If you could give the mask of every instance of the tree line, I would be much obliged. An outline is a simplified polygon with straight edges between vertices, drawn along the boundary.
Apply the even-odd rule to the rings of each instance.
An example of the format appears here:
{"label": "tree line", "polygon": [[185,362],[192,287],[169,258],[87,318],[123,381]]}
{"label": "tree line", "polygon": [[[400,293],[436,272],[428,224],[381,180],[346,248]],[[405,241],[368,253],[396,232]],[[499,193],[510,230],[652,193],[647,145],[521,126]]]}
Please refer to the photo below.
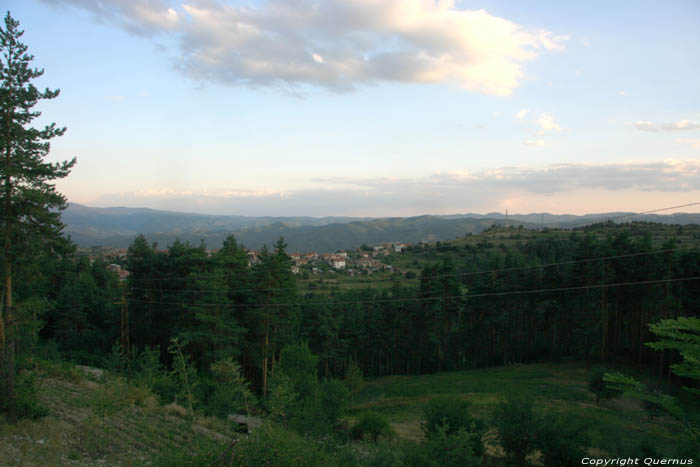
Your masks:
{"label": "tree line", "polygon": [[431,255],[435,260],[424,264],[416,287],[397,279],[391,287],[333,291],[328,295],[298,289],[283,239],[270,250],[263,248],[259,263],[249,266],[244,248],[231,236],[221,249],[209,256],[205,245],[194,246],[177,241],[162,252],[140,235],[129,248],[124,264],[131,274],[123,285],[98,261],[91,265],[72,250],[59,259],[49,256],[32,274],[50,304],[42,315],[42,338],[54,340],[63,353],[75,360],[98,365],[120,336],[120,310],[127,306],[129,342],[134,349],[157,348],[165,365],[170,363],[167,349],[170,338],[178,336],[189,341],[187,350],[200,370],[225,357],[237,360],[255,389],[265,394],[286,345],[305,341],[318,358],[319,373],[326,377],[342,377],[351,361],[359,365],[366,375],[413,374],[548,360],[575,359],[591,363],[631,362],[647,366],[657,377],[667,376],[672,354],[652,351],[643,344],[651,339],[647,325],[663,319],[697,315],[700,296],[698,281],[686,279],[700,276],[700,251],[678,247],[672,238],[656,246],[650,240],[651,224],[646,235],[634,237],[627,230],[595,225],[563,237],[537,236],[507,249],[487,242],[481,246],[450,247]]}

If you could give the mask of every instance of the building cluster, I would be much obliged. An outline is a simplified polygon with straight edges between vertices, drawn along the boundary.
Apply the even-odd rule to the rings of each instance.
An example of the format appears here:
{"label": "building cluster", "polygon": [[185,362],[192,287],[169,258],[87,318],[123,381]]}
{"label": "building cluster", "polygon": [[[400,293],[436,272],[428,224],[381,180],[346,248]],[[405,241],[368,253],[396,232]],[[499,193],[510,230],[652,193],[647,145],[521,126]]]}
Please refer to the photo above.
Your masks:
{"label": "building cluster", "polygon": [[126,281],[129,275],[129,272],[118,264],[113,263],[106,266],[106,269],[115,273],[118,275],[120,281]]}

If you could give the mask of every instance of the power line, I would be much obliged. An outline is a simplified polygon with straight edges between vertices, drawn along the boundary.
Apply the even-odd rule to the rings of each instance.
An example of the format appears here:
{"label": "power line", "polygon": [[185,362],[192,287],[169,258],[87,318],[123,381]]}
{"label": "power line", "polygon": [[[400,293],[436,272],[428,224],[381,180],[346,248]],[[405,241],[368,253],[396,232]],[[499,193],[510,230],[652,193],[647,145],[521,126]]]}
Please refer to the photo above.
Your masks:
{"label": "power line", "polygon": [[[480,298],[494,296],[557,292],[564,291],[640,285],[646,285],[687,281],[700,280],[699,276],[681,278],[648,280],[643,281],[603,284],[598,284],[552,288],[547,288],[519,291],[492,292],[477,294],[455,295],[435,297],[418,297],[383,299],[348,301],[338,301],[318,302],[308,301],[302,304],[306,306],[359,304],[376,303],[433,301],[438,300]],[[241,304],[221,303],[187,304],[180,302],[170,302],[148,301],[133,299],[127,299],[127,301],[137,303],[167,305],[175,305],[183,307],[230,307],[235,308],[258,307],[292,307],[302,305],[301,303],[263,303]]]}
{"label": "power line", "polygon": [[[510,272],[524,270],[585,263],[589,262],[610,260],[652,255],[680,251],[691,250],[694,248],[687,247],[626,254],[576,260],[536,265],[524,266],[478,271],[435,275],[431,276],[423,276],[416,279],[422,280],[490,274],[502,272]],[[136,287],[130,289],[147,292],[159,292],[163,293],[180,292],[216,292],[220,291],[228,293],[298,290],[298,287],[291,287],[269,288],[264,289],[254,288],[228,290],[216,289],[167,289]],[[400,279],[390,278],[388,279],[376,279],[372,280],[342,283],[342,285],[358,285],[390,282],[395,283],[411,281],[413,279]],[[167,281],[170,279],[158,279],[163,281]]]}
{"label": "power line", "polygon": [[[595,218],[588,220],[584,220],[582,224],[578,225],[573,225],[570,227],[582,227],[588,224],[594,224],[602,221],[617,220],[629,217],[655,213],[687,207],[698,206],[700,202],[694,202],[685,204],[661,208],[635,213],[630,213],[617,216]],[[258,269],[250,267],[240,273],[231,273],[227,275],[248,274],[260,274],[268,272],[281,271],[289,270],[289,267],[285,267],[264,269]],[[443,249],[452,249],[456,247],[450,245],[445,246],[425,247],[414,247],[414,251],[423,252],[437,251]],[[162,280],[170,281],[175,280],[187,280],[187,278],[154,278],[150,279],[142,279],[155,281]],[[487,236],[491,233],[493,239],[499,232],[482,232],[481,235]],[[271,252],[269,256],[274,256],[276,252]],[[160,255],[165,253],[156,253]]]}

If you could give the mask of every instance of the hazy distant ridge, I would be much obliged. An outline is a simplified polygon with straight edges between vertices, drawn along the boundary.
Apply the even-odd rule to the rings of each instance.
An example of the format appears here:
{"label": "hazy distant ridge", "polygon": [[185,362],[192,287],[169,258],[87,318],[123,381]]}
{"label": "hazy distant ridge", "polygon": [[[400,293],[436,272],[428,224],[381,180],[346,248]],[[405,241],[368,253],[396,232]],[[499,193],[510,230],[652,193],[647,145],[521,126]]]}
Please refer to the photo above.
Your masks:
{"label": "hazy distant ridge", "polygon": [[[226,236],[233,233],[238,241],[250,248],[258,249],[264,244],[271,245],[282,235],[287,242],[290,251],[309,251],[326,252],[359,247],[362,243],[371,244],[392,241],[415,243],[425,240],[450,240],[468,233],[479,233],[495,223],[504,224],[505,216],[501,213],[475,214],[461,214],[442,216],[420,216],[403,218],[301,217],[259,217],[211,215],[157,210],[145,208],[95,208],[71,203],[61,216],[66,226],[64,232],[82,247],[104,245],[126,248],[137,234],[143,233],[150,242],[155,242],[164,247],[178,238],[198,245],[203,238],[210,248],[218,247]],[[591,214],[583,216],[535,213],[508,215],[509,224],[531,227],[571,227],[623,216],[630,213]],[[700,214],[674,214],[670,215],[648,215],[624,217],[622,221],[640,220],[676,224],[700,224]]]}

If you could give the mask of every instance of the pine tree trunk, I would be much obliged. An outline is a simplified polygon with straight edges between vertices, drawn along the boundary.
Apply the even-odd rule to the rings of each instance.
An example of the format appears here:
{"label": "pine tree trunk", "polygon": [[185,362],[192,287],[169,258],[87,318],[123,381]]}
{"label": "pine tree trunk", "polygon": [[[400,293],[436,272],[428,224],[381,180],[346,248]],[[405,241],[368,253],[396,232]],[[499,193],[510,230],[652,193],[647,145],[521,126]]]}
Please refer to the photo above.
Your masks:
{"label": "pine tree trunk", "polygon": [[11,264],[6,259],[5,270],[6,274],[5,281],[5,296],[4,315],[5,327],[3,353],[3,363],[5,367],[6,379],[6,384],[7,410],[8,420],[11,424],[15,424],[17,420],[16,407],[15,378],[15,358],[13,332],[13,317],[12,309],[13,305],[12,296],[12,277]]}

